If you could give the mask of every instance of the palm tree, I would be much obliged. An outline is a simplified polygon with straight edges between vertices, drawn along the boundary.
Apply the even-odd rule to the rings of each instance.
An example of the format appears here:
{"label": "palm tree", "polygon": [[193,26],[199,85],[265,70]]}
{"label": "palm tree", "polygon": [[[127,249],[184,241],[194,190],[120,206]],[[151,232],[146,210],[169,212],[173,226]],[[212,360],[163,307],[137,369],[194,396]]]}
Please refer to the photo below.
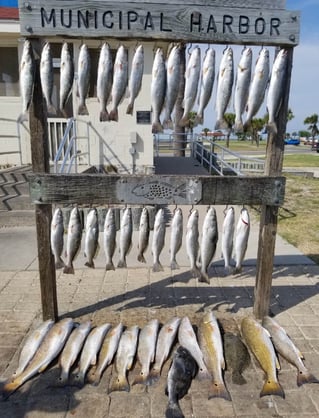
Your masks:
{"label": "palm tree", "polygon": [[226,147],[229,148],[229,141],[231,133],[232,132],[235,121],[235,114],[233,113],[226,113],[225,115],[224,113],[224,118],[227,124],[226,132],[227,130],[226,139]]}
{"label": "palm tree", "polygon": [[304,119],[304,124],[309,125],[308,128],[308,130],[310,130],[312,138],[312,146],[314,146],[314,143],[315,137],[319,132],[317,124],[318,124],[318,114],[314,114],[310,116],[309,116]]}

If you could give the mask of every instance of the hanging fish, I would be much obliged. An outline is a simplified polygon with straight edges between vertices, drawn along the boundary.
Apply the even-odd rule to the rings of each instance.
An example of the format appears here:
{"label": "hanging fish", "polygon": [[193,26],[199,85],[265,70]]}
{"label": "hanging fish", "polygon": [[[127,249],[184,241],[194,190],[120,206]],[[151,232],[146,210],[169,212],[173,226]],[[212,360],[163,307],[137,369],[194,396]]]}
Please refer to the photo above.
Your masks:
{"label": "hanging fish", "polygon": [[242,53],[237,69],[237,74],[234,95],[235,124],[234,128],[236,132],[243,132],[243,127],[242,114],[244,113],[247,103],[250,83],[251,79],[252,61],[252,52],[251,48],[245,48]]}
{"label": "hanging fish", "polygon": [[27,113],[29,109],[31,102],[33,93],[35,72],[35,67],[34,56],[32,46],[30,41],[26,40],[24,43],[20,66],[19,76],[20,92],[22,99],[22,112],[18,118],[18,122],[21,123],[27,120]]}
{"label": "hanging fish", "polygon": [[74,63],[69,44],[65,42],[62,47],[61,53],[60,76],[60,96],[59,107],[61,112],[65,115],[65,107],[68,99],[71,93],[74,79]]}
{"label": "hanging fish", "polygon": [[63,270],[63,273],[68,274],[74,274],[73,261],[78,253],[81,245],[82,233],[82,227],[79,210],[76,206],[71,212],[68,227],[68,232],[67,239],[66,252],[67,262]]}
{"label": "hanging fish", "polygon": [[107,109],[107,104],[111,93],[113,78],[113,66],[112,55],[110,47],[106,42],[102,46],[99,57],[97,77],[97,98],[100,105],[100,114],[99,118],[100,122],[109,121],[109,115]]}
{"label": "hanging fish", "polygon": [[78,62],[78,67],[77,71],[78,71],[77,89],[79,100],[78,115],[88,115],[89,113],[86,104],[86,98],[88,94],[89,90],[90,79],[91,65],[91,61],[89,52],[88,48],[86,44],[82,44],[79,55]]}
{"label": "hanging fish", "polygon": [[118,106],[124,96],[126,89],[128,81],[128,54],[126,50],[122,44],[118,49],[116,55],[114,66],[113,75],[113,83],[111,93],[112,100],[111,109],[109,116],[109,121],[118,121]]}
{"label": "hanging fish", "polygon": [[115,217],[114,210],[110,207],[105,217],[104,228],[104,249],[106,261],[106,265],[105,270],[115,270],[115,268],[112,259],[115,251],[116,243],[116,230]]}
{"label": "hanging fish", "polygon": [[222,237],[221,246],[222,252],[222,256],[224,260],[225,270],[226,274],[230,273],[232,269],[231,268],[230,262],[232,255],[233,247],[233,243],[235,224],[235,215],[234,208],[230,207],[227,211],[224,220],[223,224]]}
{"label": "hanging fish", "polygon": [[236,229],[235,243],[234,247],[235,253],[235,259],[236,263],[235,267],[234,274],[241,272],[242,268],[242,263],[244,259],[246,253],[248,242],[250,230],[250,218],[247,209],[243,208],[241,211],[238,221]]}
{"label": "hanging fish", "polygon": [[158,48],[156,52],[155,57],[153,64],[152,70],[151,91],[152,122],[152,134],[163,132],[163,127],[160,121],[160,117],[163,107],[165,99],[166,93],[166,72],[165,59],[164,54],[162,48]]}
{"label": "hanging fish", "polygon": [[179,89],[180,79],[180,71],[181,53],[181,49],[179,45],[178,46],[174,46],[170,52],[167,62],[167,84],[165,106],[165,115],[163,123],[165,128],[169,129],[173,129],[173,123],[171,117],[177,98]]}
{"label": "hanging fish", "polygon": [[288,58],[287,50],[281,49],[278,54],[273,65],[271,75],[267,98],[267,109],[269,117],[267,125],[267,130],[271,133],[277,133],[277,127],[275,119],[277,117],[282,103],[283,97],[284,84],[286,75],[287,63],[287,56]]}
{"label": "hanging fish", "polygon": [[144,253],[148,247],[150,230],[149,221],[149,216],[147,208],[144,207],[141,214],[139,226],[138,248],[138,254],[137,259],[139,262],[146,263],[145,256],[144,258]]}
{"label": "hanging fish", "polygon": [[94,268],[94,258],[96,254],[98,248],[99,230],[99,226],[97,209],[93,209],[89,211],[87,216],[85,229],[86,231],[84,247],[84,255],[88,260],[84,265],[89,267]]}
{"label": "hanging fish", "polygon": [[160,262],[159,257],[162,250],[164,246],[165,240],[166,227],[165,222],[164,209],[160,208],[156,214],[155,219],[154,225],[152,245],[153,263],[153,272],[163,271],[163,268]]}
{"label": "hanging fish", "polygon": [[215,129],[222,129],[228,128],[227,122],[224,118],[224,115],[228,106],[231,97],[234,78],[233,49],[229,46],[224,52],[221,60],[218,75],[217,85],[216,102],[216,114],[217,120],[215,125]]}
{"label": "hanging fish", "polygon": [[144,50],[143,45],[139,45],[136,50],[132,62],[132,66],[128,85],[129,91],[129,103],[127,107],[126,113],[133,115],[134,103],[136,98],[141,90],[143,73],[144,69]]}
{"label": "hanging fish", "polygon": [[199,104],[195,121],[196,124],[203,124],[204,118],[204,111],[210,99],[212,94],[215,76],[215,51],[213,48],[209,48],[206,52],[202,67],[201,74],[201,79],[199,99]]}
{"label": "hanging fish", "polygon": [[180,249],[182,244],[183,228],[183,214],[181,208],[176,208],[175,212],[174,213],[171,225],[171,229],[170,250],[170,262],[171,268],[172,270],[177,269],[179,269],[179,266],[176,260],[176,255],[177,253]]}
{"label": "hanging fish", "polygon": [[132,222],[132,213],[131,208],[126,208],[122,215],[120,227],[120,242],[119,246],[120,252],[120,258],[117,267],[122,268],[127,267],[126,260],[126,256],[131,248],[132,242],[133,225]]}
{"label": "hanging fish", "polygon": [[52,102],[53,82],[54,82],[53,75],[54,77],[53,68],[53,61],[50,44],[47,42],[44,46],[41,53],[40,68],[40,76],[42,92],[46,102],[47,108],[48,113],[54,115],[56,114],[56,110]]}
{"label": "hanging fish", "polygon": [[193,277],[201,277],[201,273],[197,266],[197,260],[199,248],[199,244],[198,239],[199,235],[198,224],[199,215],[196,209],[191,212],[191,213],[188,219],[186,230],[186,250],[188,257],[190,261],[190,266]]}
{"label": "hanging fish", "polygon": [[51,232],[50,236],[51,248],[55,261],[55,268],[58,269],[62,268],[65,266],[64,262],[61,257],[63,252],[64,240],[64,231],[63,214],[61,209],[57,208],[54,213],[52,218],[51,225]]}
{"label": "hanging fish", "polygon": [[179,126],[189,126],[189,115],[194,105],[197,96],[198,86],[200,76],[201,64],[201,55],[199,47],[195,47],[192,52],[189,59],[186,69],[185,76],[185,84],[183,104],[184,111],[181,119],[179,122]]}
{"label": "hanging fish", "polygon": [[209,279],[207,271],[210,264],[215,254],[218,238],[218,229],[216,213],[215,208],[211,207],[208,211],[205,217],[202,230],[202,236],[200,248],[201,270],[201,274],[198,281],[209,283]]}

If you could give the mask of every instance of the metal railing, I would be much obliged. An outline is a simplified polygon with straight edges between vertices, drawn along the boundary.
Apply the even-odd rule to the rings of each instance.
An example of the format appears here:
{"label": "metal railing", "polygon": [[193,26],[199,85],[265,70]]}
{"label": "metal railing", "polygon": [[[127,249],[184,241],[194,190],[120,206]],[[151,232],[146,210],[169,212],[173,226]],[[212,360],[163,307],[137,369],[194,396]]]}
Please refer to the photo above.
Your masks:
{"label": "metal railing", "polygon": [[15,125],[16,134],[0,134],[0,139],[16,139],[17,141],[17,149],[9,150],[2,150],[5,148],[1,146],[1,150],[0,155],[7,155],[18,154],[19,156],[19,161],[21,166],[22,164],[22,158],[21,137],[21,130],[22,128],[29,132],[27,127],[22,123],[14,119],[4,118],[0,118],[0,122],[9,123]]}
{"label": "metal railing", "polygon": [[174,134],[167,134],[162,133],[153,135],[154,145],[154,155],[157,157],[161,155],[165,155],[174,154],[175,151],[183,151],[185,154],[185,156],[191,156],[192,152],[192,146],[194,138],[194,135],[190,133],[180,134],[180,132],[177,136],[179,139],[176,138]]}

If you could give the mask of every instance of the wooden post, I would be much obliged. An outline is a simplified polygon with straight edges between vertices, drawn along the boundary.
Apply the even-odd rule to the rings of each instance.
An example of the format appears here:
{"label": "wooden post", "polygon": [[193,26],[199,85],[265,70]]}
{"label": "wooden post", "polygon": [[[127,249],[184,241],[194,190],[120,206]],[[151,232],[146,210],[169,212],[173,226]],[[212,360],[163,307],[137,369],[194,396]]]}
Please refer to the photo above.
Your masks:
{"label": "wooden post", "polygon": [[[46,204],[44,205],[35,205],[36,229],[37,234],[38,258],[40,282],[43,320],[51,319],[56,320],[58,316],[56,286],[56,280],[54,258],[51,251],[50,238],[50,230],[52,215],[52,204]],[[33,49],[35,53],[35,79],[33,96],[29,116],[32,162],[33,172],[40,172],[49,173],[49,155],[48,138],[47,115],[46,103],[43,98],[40,77],[40,57],[41,45],[39,39],[31,39]]]}
{"label": "wooden post", "polygon": [[[253,311],[256,318],[260,319],[269,314],[272,281],[273,265],[278,217],[278,207],[274,206],[262,205],[261,210],[258,249],[254,307]],[[290,86],[293,55],[293,48],[288,48],[288,62],[286,72],[286,82],[283,91],[283,102],[276,121],[277,125],[277,134],[272,134],[268,135],[265,166],[265,175],[272,176],[280,175],[282,171],[284,150],[284,138],[286,130]]]}

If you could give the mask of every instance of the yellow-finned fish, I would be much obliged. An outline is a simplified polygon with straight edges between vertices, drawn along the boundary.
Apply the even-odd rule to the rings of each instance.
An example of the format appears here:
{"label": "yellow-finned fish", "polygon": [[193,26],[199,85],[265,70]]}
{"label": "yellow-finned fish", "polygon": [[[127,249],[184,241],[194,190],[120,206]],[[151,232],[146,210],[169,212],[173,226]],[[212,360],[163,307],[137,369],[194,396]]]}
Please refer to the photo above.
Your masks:
{"label": "yellow-finned fish", "polygon": [[267,330],[260,325],[253,317],[245,317],[241,323],[241,333],[249,349],[253,354],[266,374],[266,380],[260,393],[260,397],[270,395],[276,395],[285,398],[284,392],[278,381],[276,370],[280,368],[279,362],[276,356],[274,348]]}
{"label": "yellow-finned fish", "polygon": [[225,364],[222,340],[218,323],[215,317],[211,311],[205,313],[199,327],[198,333],[199,345],[203,354],[203,358],[212,377],[212,382],[209,393],[208,399],[218,397],[231,401],[231,397],[224,383],[222,372],[225,368]]}

